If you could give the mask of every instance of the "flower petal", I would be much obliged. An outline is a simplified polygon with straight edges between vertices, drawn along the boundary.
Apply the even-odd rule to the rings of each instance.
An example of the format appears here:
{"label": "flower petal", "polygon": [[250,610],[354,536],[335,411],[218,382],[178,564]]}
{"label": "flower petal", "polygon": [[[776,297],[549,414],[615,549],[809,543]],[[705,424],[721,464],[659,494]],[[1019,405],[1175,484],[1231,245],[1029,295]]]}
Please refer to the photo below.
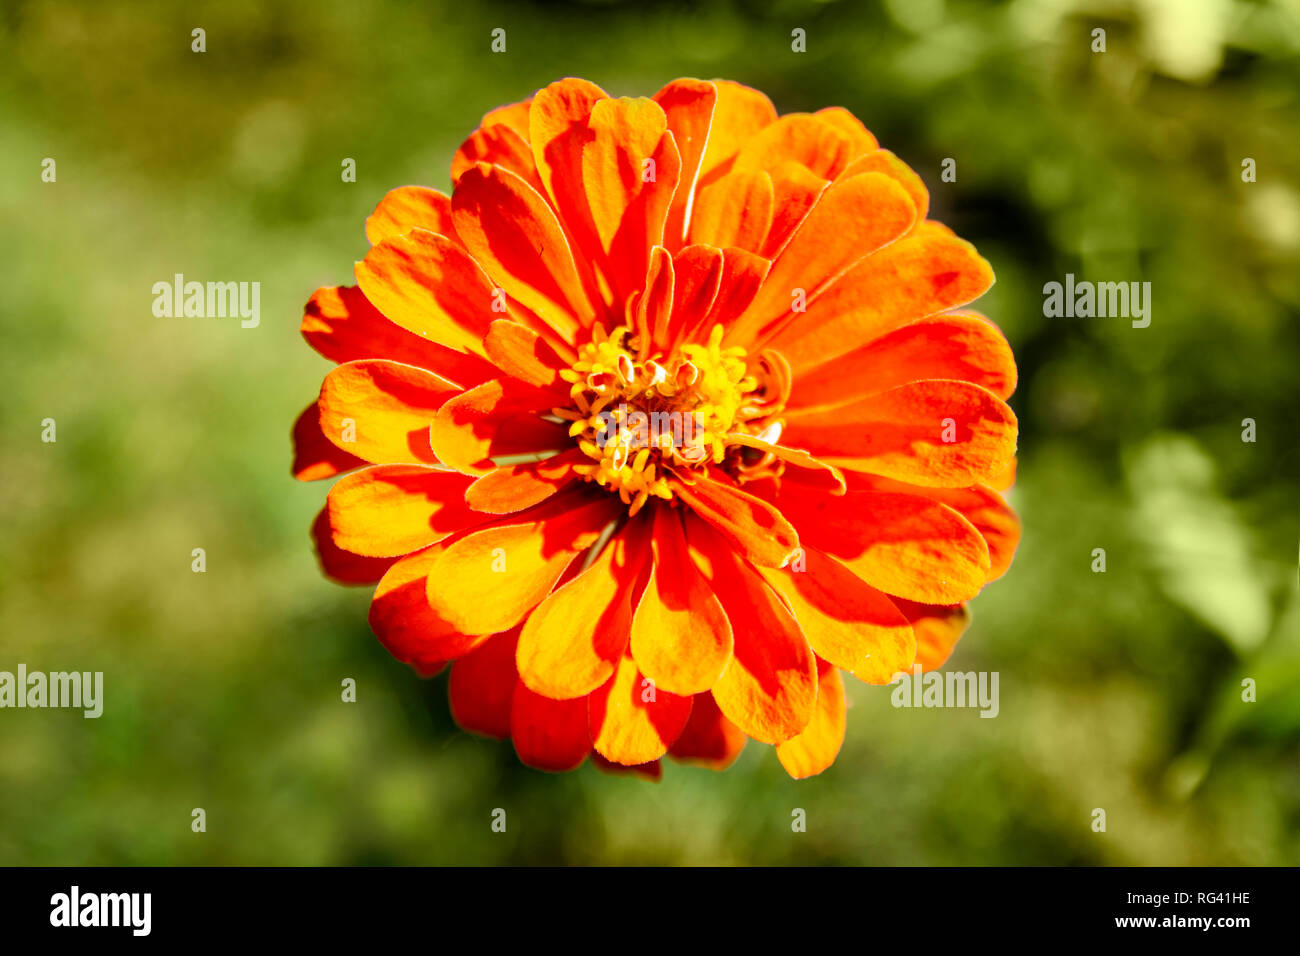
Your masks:
{"label": "flower petal", "polygon": [[364,465],[365,461],[339,448],[325,436],[320,427],[320,411],[317,402],[312,402],[297,418],[292,430],[293,460],[291,472],[298,480],[309,481],[333,477]]}
{"label": "flower petal", "polygon": [[607,682],[588,696],[589,729],[595,750],[614,763],[632,766],[659,759],[683,732],[692,708],[692,698],[671,693],[643,677],[632,657],[624,655],[618,660],[616,669]]}
{"label": "flower petal", "polygon": [[532,690],[557,700],[584,696],[596,690],[610,678],[627,647],[634,595],[644,563],[644,521],[633,521],[610,540],[590,566],[548,596],[529,615],[521,633],[516,661],[521,680]]}
{"label": "flower petal", "polygon": [[450,197],[437,190],[421,186],[402,186],[391,190],[382,198],[374,211],[366,220],[365,229],[368,240],[373,246],[390,237],[400,236],[417,228],[449,237],[454,237],[451,215]]}
{"label": "flower petal", "polygon": [[694,694],[711,689],[732,655],[733,639],[731,627],[720,604],[691,561],[677,509],[655,507],[652,544],[653,568],[633,615],[630,634],[630,651],[640,670],[660,687],[677,694]]}
{"label": "flower petal", "polygon": [[833,180],[859,153],[862,145],[829,118],[803,113],[783,115],[747,140],[737,156],[732,170],[771,170],[782,162],[794,160],[825,180]]}
{"label": "flower petal", "polygon": [[[587,140],[582,148],[580,169],[592,231],[590,236],[579,230],[576,241],[612,289],[616,305],[643,287],[652,249],[663,244],[665,224],[680,173],[680,159],[663,110],[653,100],[642,98],[610,98],[596,101],[587,120]],[[566,222],[575,229],[566,212]]]}
{"label": "flower petal", "polygon": [[777,756],[789,775],[797,781],[820,773],[832,765],[843,743],[846,726],[846,709],[843,682],[838,670],[832,666],[823,666],[819,678],[817,705],[812,719],[803,732],[777,746]]}
{"label": "flower petal", "polygon": [[970,624],[971,614],[965,605],[938,606],[895,600],[900,609],[910,620],[917,638],[917,654],[916,663],[925,671],[934,670],[944,665],[950,656],[957,642]]}
{"label": "flower petal", "polygon": [[554,700],[534,693],[519,680],[514,687],[511,715],[511,734],[518,758],[526,765],[543,771],[560,772],[572,770],[581,765],[591,751],[586,699]]}
{"label": "flower petal", "polygon": [[538,176],[531,146],[519,132],[504,122],[481,127],[473,132],[461,145],[452,160],[451,173],[453,185],[457,184],[464,173],[482,161],[506,169],[518,176],[539,192],[544,188]]}
{"label": "flower petal", "polygon": [[347,551],[370,557],[391,557],[417,551],[483,518],[464,505],[464,492],[471,480],[465,476],[423,465],[392,464],[371,466],[343,477],[331,489],[327,498],[327,512],[334,543]]}
{"label": "flower petal", "polygon": [[683,339],[686,331],[703,325],[720,290],[723,275],[724,257],[722,250],[704,245],[690,245],[678,251],[673,260],[674,279],[673,300],[668,333],[663,340],[656,343],[667,352],[674,350]]}
{"label": "flower petal", "polygon": [[593,544],[606,524],[618,515],[618,499],[611,495],[583,496],[580,489],[552,498],[536,508],[475,531],[456,541],[443,551],[430,578],[429,597],[430,605],[462,632],[480,634],[496,633],[514,626],[545,597],[578,553]]}
{"label": "flower petal", "polygon": [[313,521],[311,534],[320,566],[324,574],[335,582],[348,585],[373,585],[379,581],[395,561],[393,557],[380,558],[361,556],[339,548],[334,542],[328,519],[327,508],[322,508]]}
{"label": "flower petal", "polygon": [[665,226],[663,243],[672,253],[681,248],[690,227],[701,160],[708,141],[717,97],[716,87],[710,82],[684,78],[670,82],[655,95],[654,99],[665,112],[668,129],[672,134],[680,155],[680,180],[672,201]]}
{"label": "flower petal", "polygon": [[809,367],[814,367],[909,322],[967,304],[984,293],[993,283],[992,269],[971,244],[957,238],[939,224],[928,221],[917,226],[913,234],[888,245],[857,263],[808,304],[807,312],[799,316],[786,316],[765,328],[755,339],[781,351],[796,374]]}
{"label": "flower petal", "polygon": [[831,281],[860,260],[904,234],[915,222],[915,207],[910,197],[895,180],[873,171],[833,183],[807,215],[775,262],[756,298],[736,326],[730,330],[727,341],[748,346],[751,337],[778,316],[790,313],[795,303],[794,290],[802,289],[805,301],[813,298]]}
{"label": "flower petal", "polygon": [[1013,354],[1004,336],[994,324],[974,313],[950,313],[903,326],[827,363],[804,371],[795,381],[789,406],[811,409],[847,404],[857,398],[923,379],[955,379],[979,384],[1004,401],[1015,390],[1017,375]]}
{"label": "flower petal", "polygon": [[744,433],[731,433],[726,436],[727,443],[753,448],[782,461],[787,464],[806,472],[802,479],[806,483],[817,486],[834,494],[842,494],[846,488],[845,478],[840,470],[817,459],[802,450],[771,443]]}
{"label": "flower petal", "polygon": [[373,306],[358,287],[326,287],[317,290],[306,305],[300,329],[305,340],[320,354],[336,363],[372,358],[383,358],[427,369],[444,378],[468,387],[493,377],[495,373],[491,365],[477,356],[465,354],[421,337],[392,322]]}
{"label": "flower petal", "polygon": [[668,752],[676,760],[708,767],[715,770],[724,770],[734,762],[748,741],[746,735],[722,713],[712,695],[705,693],[695,695],[690,715],[685,727]]}
{"label": "flower petal", "polygon": [[830,181],[813,172],[801,163],[794,161],[784,161],[769,171],[773,181],[773,202],[772,225],[765,240],[757,251],[769,259],[775,259],[784,248],[799,226],[829,187]]}
{"label": "flower petal", "polygon": [[688,541],[699,565],[711,582],[729,620],[734,638],[732,659],[711,691],[721,711],[749,736],[766,743],[780,743],[802,732],[812,717],[817,697],[817,671],[815,658],[795,619],[754,569],[734,555],[724,538],[697,517],[688,522]]}
{"label": "flower petal", "polygon": [[821,658],[871,684],[886,685],[897,672],[910,668],[916,653],[916,641],[909,622],[886,595],[869,585],[842,564],[820,551],[808,547],[805,551],[802,570],[794,570],[801,562],[782,570],[760,569],[765,579],[786,602],[815,653]]}
{"label": "flower petal", "polygon": [[930,603],[954,603],[973,597],[985,583],[989,562],[987,544],[973,525],[952,508],[920,495],[851,491],[843,496],[816,495],[798,490],[794,481],[784,484],[779,502],[783,512],[795,523],[806,546],[834,556],[865,582],[889,595]]}
{"label": "flower petal", "polygon": [[358,283],[367,297],[385,316],[405,329],[461,352],[484,356],[482,341],[492,321],[503,316],[492,308],[500,301],[494,296],[494,286],[477,262],[455,240],[418,229],[405,235],[390,237],[375,245],[355,268]]}
{"label": "flower petal", "polygon": [[427,598],[427,576],[444,548],[442,544],[435,545],[397,560],[378,583],[369,611],[369,621],[372,629],[383,645],[397,660],[407,663],[460,658],[485,642],[485,638],[461,633],[430,607]]}
{"label": "flower petal", "polygon": [[775,197],[772,177],[764,170],[736,170],[701,188],[692,220],[690,237],[692,243],[703,243],[717,247],[736,246],[759,253],[772,225]]}
{"label": "flower petal", "polygon": [[514,661],[517,632],[512,630],[489,638],[473,651],[452,664],[448,685],[449,700],[452,717],[462,729],[500,739],[508,738],[511,728],[511,712],[517,678]]}
{"label": "flower petal", "polygon": [[968,488],[935,488],[918,486],[866,474],[850,473],[848,477],[850,487],[855,490],[888,492],[924,496],[950,507],[962,515],[977,529],[988,545],[990,566],[987,576],[988,583],[1000,577],[1009,567],[1021,537],[1021,524],[1015,512],[995,490],[979,485]]}
{"label": "flower petal", "polygon": [[574,448],[538,462],[511,465],[498,467],[474,481],[467,490],[465,496],[466,503],[474,510],[494,514],[507,514],[521,511],[545,500],[561,490],[578,476],[573,465],[591,460],[581,449]]}
{"label": "flower petal", "polygon": [[777,119],[776,110],[766,95],[759,91],[732,81],[714,80],[716,100],[704,155],[701,161],[698,182],[702,185],[729,171],[742,147],[761,131]]}
{"label": "flower petal", "polygon": [[539,317],[565,341],[572,342],[579,327],[591,326],[595,314],[584,290],[572,252],[553,211],[540,194],[522,178],[502,168],[481,163],[463,174],[452,196],[453,217],[458,235],[472,254],[498,282],[503,290]]}
{"label": "flower petal", "polygon": [[565,396],[568,392],[568,387],[558,374],[571,363],[564,361],[550,344],[535,331],[511,320],[497,320],[490,325],[484,344],[489,358],[499,369],[515,379],[535,387],[553,389]]}
{"label": "flower petal", "polygon": [[338,365],[324,379],[319,400],[319,426],[323,434],[342,450],[372,463],[409,462],[437,463],[430,445],[430,426],[439,408],[460,390],[457,386],[417,367],[380,360],[362,360]]}
{"label": "flower petal", "polygon": [[838,178],[846,179],[864,172],[878,172],[893,178],[909,194],[916,208],[916,223],[924,221],[929,209],[929,193],[920,177],[905,163],[889,150],[881,149],[874,149],[860,156],[848,165]]}
{"label": "flower petal", "polygon": [[1016,453],[1017,421],[1014,412],[991,392],[971,383],[946,380],[916,381],[827,410],[787,409],[787,424],[781,440],[791,446],[803,448],[821,460],[847,469],[869,472],[923,486],[964,487],[989,481],[1003,470]]}
{"label": "flower petal", "polygon": [[431,427],[431,446],[438,460],[466,474],[482,475],[493,469],[491,458],[558,450],[567,450],[573,446],[565,426],[538,417],[556,404],[554,391],[534,388],[512,379],[499,379],[484,383],[445,402],[438,410]]}
{"label": "flower petal", "polygon": [[719,530],[747,561],[773,567],[783,567],[794,555],[799,545],[798,537],[794,529],[780,512],[764,501],[719,479],[704,477],[689,485],[675,477],[668,482],[675,495],[697,515]]}

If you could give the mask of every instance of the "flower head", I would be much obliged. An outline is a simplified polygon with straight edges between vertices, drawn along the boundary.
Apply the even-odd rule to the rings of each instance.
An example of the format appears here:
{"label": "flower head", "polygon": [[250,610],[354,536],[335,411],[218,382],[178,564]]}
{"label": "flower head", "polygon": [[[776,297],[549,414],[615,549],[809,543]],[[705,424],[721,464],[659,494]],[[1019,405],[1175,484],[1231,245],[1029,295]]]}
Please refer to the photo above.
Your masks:
{"label": "flower head", "polygon": [[1017,420],[1005,403],[1017,378],[1009,346],[992,322],[962,308],[992,285],[992,271],[971,245],[929,219],[923,182],[844,109],[779,116],[763,94],[730,81],[675,80],[650,99],[613,98],[584,80],[565,79],[488,114],[452,160],[453,193],[406,186],[386,194],[365,226],[372,248],[356,268],[356,286],[320,289],[307,305],[302,334],[336,366],[295,426],[295,474],[306,480],[339,476],[313,529],[326,573],[346,583],[377,583],[369,621],[391,654],[428,675],[449,663],[452,713],[465,729],[511,739],[526,764],[552,770],[573,768],[594,752],[601,765],[656,776],[662,755],[723,767],[750,737],[774,745],[791,776],[816,774],[832,763],[846,731],[842,670],[870,684],[887,684],[898,671],[942,665],[967,622],[964,603],[1007,568],[1019,536],[1017,520],[998,493],[1013,475]]}

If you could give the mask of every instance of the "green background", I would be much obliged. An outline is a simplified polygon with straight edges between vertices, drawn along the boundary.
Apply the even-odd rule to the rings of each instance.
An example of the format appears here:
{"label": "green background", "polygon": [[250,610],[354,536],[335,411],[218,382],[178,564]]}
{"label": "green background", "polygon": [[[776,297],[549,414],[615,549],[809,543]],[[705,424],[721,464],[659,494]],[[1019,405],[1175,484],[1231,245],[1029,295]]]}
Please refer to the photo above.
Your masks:
{"label": "green background", "polygon": [[[1296,5],[1255,2],[775,3],[651,4],[225,3],[5,3],[0,13],[0,261],[4,261],[0,511],[0,670],[103,670],[107,701],[97,722],[70,711],[0,711],[0,864],[544,863],[1223,864],[1300,863],[1300,609],[1296,577],[1300,326],[1300,31]],[[447,188],[450,156],[485,111],[571,73],[621,95],[649,95],[674,76],[729,77],[764,89],[782,112],[845,105],[928,182],[935,216],[978,245],[999,279],[978,307],[1003,327],[1020,361],[1021,477],[1011,496],[1027,530],[1012,572],[984,592],[951,667],[1000,672],[1001,714],[988,721],[972,710],[894,710],[887,690],[853,684],[847,741],[835,766],[815,780],[790,782],[769,747],[752,744],[725,775],[668,763],[659,785],[583,769],[555,777],[521,768],[510,746],[457,732],[447,712],[445,676],[425,683],[387,656],[365,624],[369,594],[321,578],[306,533],[327,487],[290,479],[288,429],[329,368],[297,336],[302,304],[318,285],[345,283],[366,248],[362,222],[386,189],[409,182]],[[189,278],[262,282],[262,323],[153,317],[151,285],[180,271]],[[1043,317],[1041,286],[1065,276],[1152,283],[1152,323]],[[344,677],[357,679],[358,703],[339,701]],[[191,53],[191,28],[207,30],[207,53]],[[507,30],[507,53],[489,52],[494,27]],[[342,158],[356,159],[358,182],[340,182]],[[207,810],[207,833],[190,832],[193,807]],[[40,181],[42,158],[57,160],[57,183]],[[490,832],[495,807],[508,810],[508,832]],[[57,443],[41,443],[42,419],[57,420]],[[194,547],[207,549],[207,573],[190,571]],[[1257,160],[1258,182],[1241,181],[1242,158]],[[792,809],[807,811],[807,833],[791,833]],[[807,30],[807,53],[791,52],[793,28]],[[1093,548],[1107,549],[1107,572],[1091,572]],[[1107,52],[1091,52],[1093,28],[1107,30]],[[946,157],[957,160],[956,183],[938,178]],[[1093,808],[1107,810],[1107,832],[1092,831]],[[1242,679],[1257,681],[1257,701],[1241,701]],[[1241,441],[1243,418],[1257,422],[1257,441]]]}

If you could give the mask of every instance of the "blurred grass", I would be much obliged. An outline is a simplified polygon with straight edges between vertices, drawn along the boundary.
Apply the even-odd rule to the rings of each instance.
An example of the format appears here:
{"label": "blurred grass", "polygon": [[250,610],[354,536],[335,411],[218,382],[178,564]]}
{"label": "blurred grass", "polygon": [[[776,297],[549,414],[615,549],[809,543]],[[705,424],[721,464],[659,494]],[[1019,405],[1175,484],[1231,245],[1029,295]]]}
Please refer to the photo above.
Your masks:
{"label": "blurred grass", "polygon": [[[107,705],[97,722],[66,711],[0,711],[0,863],[499,863],[1272,864],[1300,862],[1300,611],[1296,590],[1300,325],[1300,29],[1294,4],[1261,2],[713,3],[691,7],[630,4],[303,3],[7,3],[0,13],[0,256],[3,260],[4,495],[0,508],[0,668],[104,670]],[[521,769],[509,747],[457,733],[446,710],[444,677],[423,683],[386,656],[364,622],[368,595],[321,579],[305,533],[326,489],[288,478],[288,428],[327,368],[297,337],[301,305],[317,285],[347,282],[365,248],[362,221],[386,189],[409,181],[447,188],[450,155],[485,111],[573,73],[619,94],[648,95],[676,75],[731,77],[764,89],[782,112],[845,105],[927,180],[935,212],[992,261],[999,282],[978,306],[1005,329],[1020,362],[1021,470],[1012,498],[1027,528],[1013,571],[983,594],[951,667],[1001,672],[1001,715],[892,709],[886,691],[855,685],[845,752],[825,775],[796,785],[758,744],[724,775],[669,764],[658,786],[584,770],[557,778]],[[153,317],[151,285],[179,271],[191,278],[262,282],[262,323]],[[1042,317],[1040,288],[1065,276],[1152,282],[1153,323]],[[488,53],[492,28],[507,29],[507,54]],[[342,678],[358,680],[357,704],[339,702]],[[358,183],[339,182],[342,158],[357,159]],[[1108,29],[1107,53],[1089,52],[1094,26]],[[191,808],[206,808],[208,833],[190,832]],[[207,574],[190,573],[192,548],[207,549]],[[790,833],[792,808],[808,811],[808,833]],[[1107,548],[1107,574],[1089,572],[1094,547]],[[1240,181],[1243,156],[1258,161],[1258,183]],[[790,52],[792,28],[807,30],[808,53]],[[1107,809],[1108,833],[1090,831],[1092,808]],[[493,808],[508,810],[508,833],[489,830]],[[39,181],[45,156],[57,159],[57,184]],[[58,443],[39,442],[45,417],[57,419]],[[189,51],[193,27],[207,30],[207,53]],[[939,181],[943,158],[957,159],[957,183]],[[1241,702],[1242,678],[1258,681],[1258,702]],[[1258,441],[1240,441],[1244,417],[1257,421]]]}

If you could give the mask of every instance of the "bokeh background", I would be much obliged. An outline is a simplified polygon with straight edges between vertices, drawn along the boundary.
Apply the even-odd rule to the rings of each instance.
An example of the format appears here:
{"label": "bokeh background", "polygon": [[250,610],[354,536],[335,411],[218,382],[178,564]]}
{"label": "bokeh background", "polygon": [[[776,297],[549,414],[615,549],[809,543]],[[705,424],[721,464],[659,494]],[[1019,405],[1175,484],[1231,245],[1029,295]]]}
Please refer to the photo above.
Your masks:
{"label": "bokeh background", "polygon": [[[1109,864],[1300,864],[1300,601],[1297,597],[1297,495],[1300,491],[1300,11],[1297,4],[1222,0],[778,2],[520,4],[441,2],[6,3],[0,9],[0,204],[4,494],[0,495],[0,670],[103,670],[107,702],[99,721],[68,711],[0,711],[0,864],[646,863]],[[1026,530],[1013,570],[975,601],[975,622],[948,666],[1000,672],[1001,712],[894,710],[885,690],[853,684],[848,740],[836,765],[816,780],[790,782],[769,748],[752,744],[727,774],[668,764],[658,785],[584,769],[558,778],[521,768],[509,745],[460,734],[447,713],[445,677],[422,681],[387,656],[366,627],[367,590],[336,587],[319,575],[306,532],[327,488],[290,479],[288,429],[328,368],[297,336],[302,304],[318,285],[345,283],[366,248],[362,221],[387,188],[411,182],[447,189],[451,154],[485,111],[571,73],[619,94],[649,95],[676,75],[734,78],[765,90],[782,112],[845,105],[927,180],[935,211],[991,260],[999,281],[978,306],[1004,328],[1020,360],[1021,477],[1011,496]],[[261,327],[243,330],[235,320],[155,318],[150,287],[180,271],[190,278],[262,282]],[[1070,272],[1083,279],[1152,282],[1152,323],[1043,317],[1041,286]],[[358,703],[339,701],[344,677],[358,681]],[[506,834],[489,831],[494,807],[509,812]],[[507,53],[489,52],[494,27],[507,29]],[[190,52],[192,28],[207,30],[207,53]],[[342,158],[357,160],[357,183],[340,182]],[[207,810],[207,833],[190,832],[193,807]],[[190,572],[194,547],[207,549],[207,573]],[[57,160],[57,183],[40,181],[42,158]],[[40,442],[42,419],[57,420],[57,443]],[[807,833],[790,832],[794,807],[807,810]],[[1107,549],[1107,572],[1091,572],[1093,548]],[[940,182],[943,159],[957,160],[957,182]],[[807,31],[807,53],[791,52],[793,28]],[[1107,810],[1107,833],[1091,830],[1093,808]],[[1107,52],[1091,52],[1094,28],[1107,30]],[[1241,701],[1242,679],[1257,681],[1257,701]],[[1241,181],[1245,157],[1257,161],[1257,182]],[[1257,441],[1242,442],[1244,418],[1256,421]]]}

